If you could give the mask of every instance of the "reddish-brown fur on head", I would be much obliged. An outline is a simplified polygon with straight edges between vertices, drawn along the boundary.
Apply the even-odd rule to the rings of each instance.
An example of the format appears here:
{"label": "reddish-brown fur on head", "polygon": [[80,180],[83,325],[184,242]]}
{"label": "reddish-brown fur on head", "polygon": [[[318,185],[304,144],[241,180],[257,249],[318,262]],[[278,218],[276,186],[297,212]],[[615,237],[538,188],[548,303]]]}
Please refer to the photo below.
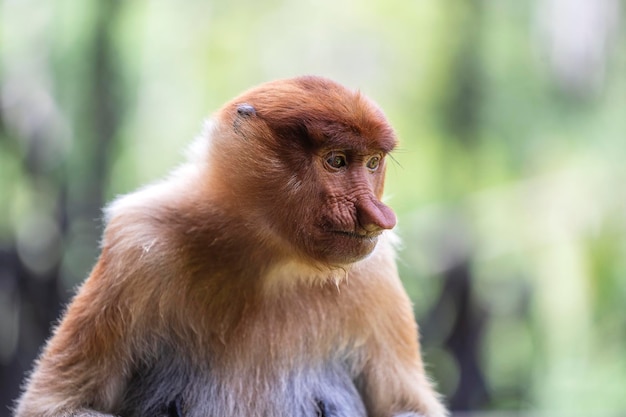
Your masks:
{"label": "reddish-brown fur on head", "polygon": [[[268,227],[290,250],[310,260],[346,266],[371,252],[381,231],[395,226],[395,214],[380,201],[383,193],[385,165],[384,156],[396,146],[395,134],[380,109],[363,95],[324,78],[303,77],[264,84],[241,95],[225,106],[217,115],[220,131],[226,133],[213,143],[211,160],[215,165],[215,177],[232,178],[224,195],[238,195],[237,204],[248,204],[247,208],[256,218],[273,219]],[[346,166],[336,170],[330,169],[325,160],[331,156],[345,158]],[[367,169],[366,165],[373,156],[381,161],[375,169]]]}
{"label": "reddish-brown fur on head", "polygon": [[288,146],[296,143],[314,148],[326,147],[337,148],[350,147],[362,151],[378,149],[388,154],[396,145],[395,135],[382,112],[375,104],[357,91],[352,91],[330,80],[318,77],[310,76],[267,83],[240,95],[223,108],[220,115],[226,119],[238,115],[237,108],[244,103],[253,107],[258,118],[270,131],[271,137],[270,141],[280,146]]}

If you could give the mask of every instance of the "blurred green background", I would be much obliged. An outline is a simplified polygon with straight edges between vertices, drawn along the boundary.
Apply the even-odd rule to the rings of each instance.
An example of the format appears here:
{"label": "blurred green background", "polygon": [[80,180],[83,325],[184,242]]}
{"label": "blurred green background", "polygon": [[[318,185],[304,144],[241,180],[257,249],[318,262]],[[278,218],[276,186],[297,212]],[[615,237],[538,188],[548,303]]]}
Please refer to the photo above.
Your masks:
{"label": "blurred green background", "polygon": [[399,257],[403,280],[414,302],[429,370],[456,415],[477,411],[493,415],[542,414],[553,416],[625,415],[626,411],[626,209],[626,1],[614,0],[473,0],[283,1],[279,0],[173,1],[0,0],[0,416],[6,416],[24,375],[77,284],[86,277],[98,254],[102,206],[116,196],[160,177],[183,160],[181,150],[199,132],[203,119],[241,91],[264,81],[304,74],[324,75],[363,92],[382,105],[402,141],[387,175],[388,202],[398,214],[403,247]]}

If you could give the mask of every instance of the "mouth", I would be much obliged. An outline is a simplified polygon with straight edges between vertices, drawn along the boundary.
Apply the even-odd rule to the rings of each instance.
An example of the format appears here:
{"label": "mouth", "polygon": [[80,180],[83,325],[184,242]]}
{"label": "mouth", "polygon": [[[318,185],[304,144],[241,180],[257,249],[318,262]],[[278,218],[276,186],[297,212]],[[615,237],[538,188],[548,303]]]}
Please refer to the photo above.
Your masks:
{"label": "mouth", "polygon": [[369,255],[374,249],[378,242],[378,238],[382,233],[382,231],[367,231],[361,228],[351,229],[346,230],[345,228],[334,226],[336,227],[323,228],[317,239],[311,242],[314,246],[317,255],[326,262],[339,265],[344,265],[359,261]]}
{"label": "mouth", "polygon": [[378,237],[382,233],[380,232],[354,231],[332,230],[331,233],[337,235],[346,237],[359,240],[372,240]]}

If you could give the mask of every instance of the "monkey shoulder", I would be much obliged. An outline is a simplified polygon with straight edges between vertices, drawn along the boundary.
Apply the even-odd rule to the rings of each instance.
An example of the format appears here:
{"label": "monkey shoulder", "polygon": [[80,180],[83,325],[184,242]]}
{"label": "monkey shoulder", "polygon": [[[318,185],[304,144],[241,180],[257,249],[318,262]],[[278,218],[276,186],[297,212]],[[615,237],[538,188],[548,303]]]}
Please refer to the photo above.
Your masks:
{"label": "monkey shoulder", "polygon": [[197,161],[186,163],[170,173],[165,179],[143,187],[131,193],[119,196],[104,209],[105,232],[102,241],[102,249],[110,251],[112,256],[131,257],[126,261],[140,261],[144,263],[155,258],[161,258],[161,263],[171,262],[170,255],[182,252],[181,244],[193,239],[195,230],[210,228],[210,224],[204,219],[217,218],[215,207],[211,204],[209,195],[202,191],[205,187],[206,167]]}

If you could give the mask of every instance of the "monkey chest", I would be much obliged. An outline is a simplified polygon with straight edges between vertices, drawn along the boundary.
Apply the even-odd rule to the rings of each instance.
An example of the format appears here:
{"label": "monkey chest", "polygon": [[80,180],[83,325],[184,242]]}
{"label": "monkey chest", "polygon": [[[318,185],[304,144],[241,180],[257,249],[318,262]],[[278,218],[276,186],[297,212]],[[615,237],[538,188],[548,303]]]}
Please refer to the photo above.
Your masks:
{"label": "monkey chest", "polygon": [[173,417],[229,417],[242,416],[277,417],[282,416],[305,417],[357,417],[366,415],[365,407],[356,386],[343,365],[336,363],[327,363],[316,366],[303,366],[281,372],[271,368],[264,370],[259,367],[252,367],[217,371],[190,365],[174,356],[147,367],[143,367],[135,371],[115,414],[124,417],[154,416]]}

